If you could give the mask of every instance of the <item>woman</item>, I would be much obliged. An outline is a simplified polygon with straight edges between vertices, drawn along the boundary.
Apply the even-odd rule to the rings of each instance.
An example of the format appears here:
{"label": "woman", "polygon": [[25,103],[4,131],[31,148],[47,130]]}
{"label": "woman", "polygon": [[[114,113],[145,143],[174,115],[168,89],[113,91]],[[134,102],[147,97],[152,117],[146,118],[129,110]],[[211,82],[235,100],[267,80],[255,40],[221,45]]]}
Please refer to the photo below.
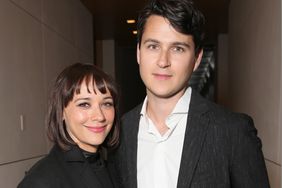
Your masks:
{"label": "woman", "polygon": [[58,77],[53,88],[49,108],[47,119],[47,131],[49,139],[54,142],[54,146],[48,155],[33,166],[19,185],[18,188],[88,188],[111,188],[116,187],[113,168],[103,160],[103,148],[113,148],[118,144],[119,136],[119,126],[117,116],[117,108],[118,96],[115,84],[110,77],[93,65],[77,63],[64,69]]}

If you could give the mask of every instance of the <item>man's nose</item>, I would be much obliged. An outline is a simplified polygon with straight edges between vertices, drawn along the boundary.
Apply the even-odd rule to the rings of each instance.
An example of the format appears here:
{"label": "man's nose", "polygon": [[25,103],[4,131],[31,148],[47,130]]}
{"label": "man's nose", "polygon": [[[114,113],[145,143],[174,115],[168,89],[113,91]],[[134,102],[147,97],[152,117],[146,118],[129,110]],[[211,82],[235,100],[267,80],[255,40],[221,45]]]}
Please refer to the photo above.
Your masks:
{"label": "man's nose", "polygon": [[166,50],[161,50],[160,55],[159,53],[159,58],[157,62],[157,65],[161,68],[166,68],[170,66],[171,64],[170,65],[169,52]]}

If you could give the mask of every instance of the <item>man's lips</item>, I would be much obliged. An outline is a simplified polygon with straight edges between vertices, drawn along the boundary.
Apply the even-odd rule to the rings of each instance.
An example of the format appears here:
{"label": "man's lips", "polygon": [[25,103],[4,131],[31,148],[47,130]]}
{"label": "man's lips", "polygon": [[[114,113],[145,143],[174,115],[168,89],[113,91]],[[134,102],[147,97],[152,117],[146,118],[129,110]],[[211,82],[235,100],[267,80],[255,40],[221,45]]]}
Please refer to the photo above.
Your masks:
{"label": "man's lips", "polygon": [[154,73],[153,74],[153,75],[156,79],[161,80],[166,80],[171,78],[173,76],[169,74]]}

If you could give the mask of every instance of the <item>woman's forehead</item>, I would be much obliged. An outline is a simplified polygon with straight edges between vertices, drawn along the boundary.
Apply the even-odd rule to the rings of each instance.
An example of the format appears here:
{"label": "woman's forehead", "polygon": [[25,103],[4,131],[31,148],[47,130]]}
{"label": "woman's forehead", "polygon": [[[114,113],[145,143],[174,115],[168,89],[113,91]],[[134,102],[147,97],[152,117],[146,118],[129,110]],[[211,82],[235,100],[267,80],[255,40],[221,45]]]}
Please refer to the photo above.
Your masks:
{"label": "woman's forehead", "polygon": [[105,93],[109,92],[109,90],[105,81],[101,79],[94,79],[93,77],[89,77],[89,76],[82,79],[81,83],[77,86],[75,94],[76,93],[80,93],[82,89],[83,90],[87,91],[89,93],[93,93],[91,92],[98,93],[96,92]]}

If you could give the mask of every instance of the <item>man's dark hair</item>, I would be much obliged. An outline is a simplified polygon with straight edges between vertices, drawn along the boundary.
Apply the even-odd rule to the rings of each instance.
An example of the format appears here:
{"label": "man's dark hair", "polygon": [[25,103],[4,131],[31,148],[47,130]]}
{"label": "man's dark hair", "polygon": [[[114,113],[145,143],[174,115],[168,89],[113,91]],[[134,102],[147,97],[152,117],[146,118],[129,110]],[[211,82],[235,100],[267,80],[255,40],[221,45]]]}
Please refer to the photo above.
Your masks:
{"label": "man's dark hair", "polygon": [[144,30],[146,25],[147,19],[152,15],[156,15],[161,16],[168,20],[174,29],[180,33],[193,36],[193,40],[195,44],[195,50],[197,54],[201,48],[202,50],[204,34],[203,29],[205,19],[203,15],[194,5],[193,1],[189,0],[150,0],[146,6],[140,11],[138,19],[137,28],[138,33],[137,36],[137,41],[140,47]]}

